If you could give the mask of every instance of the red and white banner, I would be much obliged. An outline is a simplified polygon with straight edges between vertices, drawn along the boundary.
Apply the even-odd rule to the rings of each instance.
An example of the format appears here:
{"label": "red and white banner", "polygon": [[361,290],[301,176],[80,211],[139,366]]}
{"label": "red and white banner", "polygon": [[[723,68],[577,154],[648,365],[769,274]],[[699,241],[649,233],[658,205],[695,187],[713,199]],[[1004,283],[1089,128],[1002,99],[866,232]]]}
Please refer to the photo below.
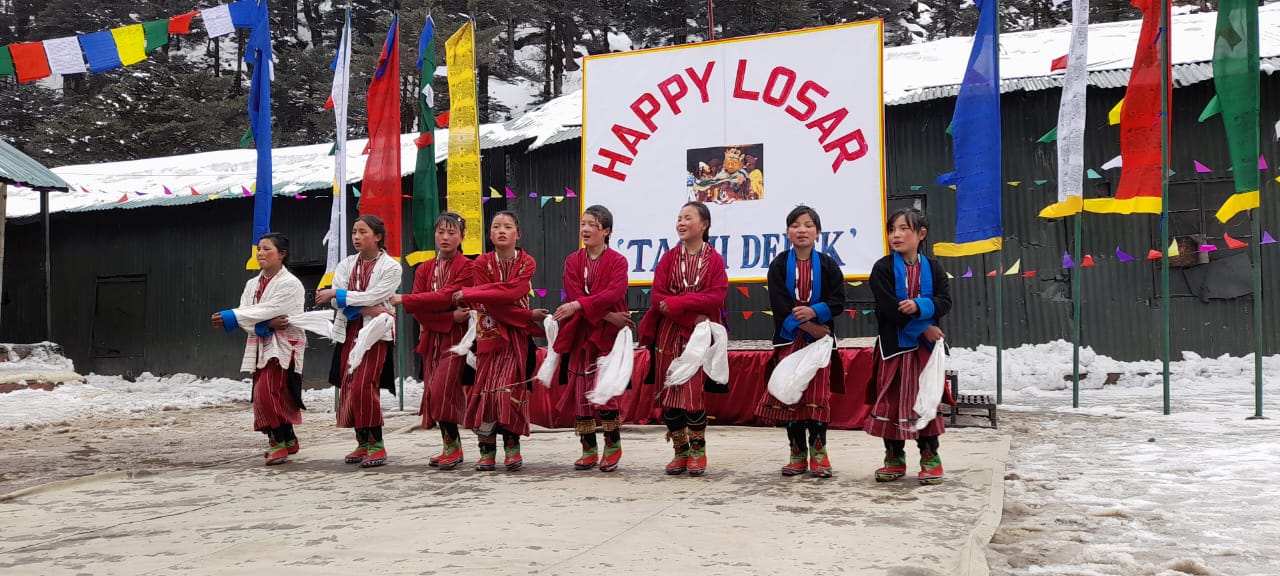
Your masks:
{"label": "red and white banner", "polygon": [[866,277],[875,261],[885,255],[882,57],[882,23],[874,21],[806,30],[591,57],[585,60],[583,123],[583,207],[602,203],[614,213],[613,247],[629,258],[632,284],[650,284],[659,257],[677,244],[674,219],[687,200],[703,200],[712,210],[712,244],[724,256],[732,281],[763,281],[772,258],[789,248],[784,217],[796,205],[805,204],[819,211],[824,229],[818,248],[837,259],[847,277]]}

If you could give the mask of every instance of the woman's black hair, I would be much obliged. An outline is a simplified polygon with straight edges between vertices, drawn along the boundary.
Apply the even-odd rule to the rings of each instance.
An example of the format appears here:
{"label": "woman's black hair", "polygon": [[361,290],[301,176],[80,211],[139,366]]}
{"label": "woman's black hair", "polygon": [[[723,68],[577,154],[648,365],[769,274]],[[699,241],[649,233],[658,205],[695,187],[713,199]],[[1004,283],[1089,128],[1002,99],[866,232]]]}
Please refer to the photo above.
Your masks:
{"label": "woman's black hair", "polygon": [[520,230],[520,221],[516,213],[510,210],[503,210],[494,214],[491,220],[491,223],[499,217],[503,216],[508,217],[514,222],[518,233]]}
{"label": "woman's black hair", "polygon": [[799,205],[792,210],[786,217],[786,224],[788,228],[797,221],[800,216],[809,215],[819,232],[822,230],[821,219],[817,212],[812,208],[805,205]]}
{"label": "woman's black hair", "polygon": [[707,228],[704,230],[702,240],[709,243],[711,222],[711,215],[709,209],[704,203],[697,201],[689,201],[682,206],[682,210],[685,207],[693,207],[699,214],[701,220],[707,223]]}
{"label": "woman's black hair", "polygon": [[442,225],[448,225],[458,228],[461,233],[465,234],[466,230],[466,220],[460,215],[451,211],[447,211],[440,214],[434,223],[433,230],[438,228]]}
{"label": "woman's black hair", "polygon": [[287,237],[281,233],[275,232],[270,232],[260,236],[260,241],[264,239],[270,241],[278,252],[282,252],[282,265],[287,267],[289,263],[289,241]]}
{"label": "woman's black hair", "polygon": [[602,205],[593,205],[588,207],[583,211],[583,215],[590,215],[594,217],[602,229],[610,229],[610,234],[606,235],[606,247],[611,239],[611,235],[613,224],[613,215],[609,209]]}
{"label": "woman's black hair", "polygon": [[364,222],[371,230],[375,235],[379,236],[378,245],[380,249],[385,250],[386,229],[383,220],[375,215],[367,214],[359,216],[356,220],[358,222]]}
{"label": "woman's black hair", "polygon": [[912,230],[918,232],[922,229],[928,229],[929,227],[926,216],[919,210],[912,208],[901,208],[891,214],[886,223],[886,232],[892,231],[894,224],[899,217],[905,217],[907,226]]}

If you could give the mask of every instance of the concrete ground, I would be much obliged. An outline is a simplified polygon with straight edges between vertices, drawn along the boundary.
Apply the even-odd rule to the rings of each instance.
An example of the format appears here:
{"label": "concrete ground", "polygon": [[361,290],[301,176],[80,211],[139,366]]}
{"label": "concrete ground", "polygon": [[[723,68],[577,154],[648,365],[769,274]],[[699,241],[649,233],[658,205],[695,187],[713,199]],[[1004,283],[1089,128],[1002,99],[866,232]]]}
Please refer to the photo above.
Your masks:
{"label": "concrete ground", "polygon": [[121,471],[32,487],[0,497],[0,571],[6,574],[335,574],[356,571],[381,574],[590,574],[625,571],[630,574],[734,574],[831,573],[899,575],[988,574],[984,548],[1000,521],[1009,437],[989,430],[952,430],[943,437],[941,453],[949,476],[942,486],[922,487],[911,481],[877,485],[870,475],[882,456],[881,442],[858,431],[828,433],[835,478],[782,478],[776,470],[785,460],[785,437],[779,429],[714,427],[708,432],[710,472],[703,478],[667,477],[661,471],[671,453],[660,427],[626,427],[622,468],[613,473],[575,472],[570,465],[580,448],[570,431],[538,431],[524,442],[524,470],[480,473],[469,468],[476,455],[471,434],[466,434],[467,468],[442,472],[426,466],[428,456],[438,451],[438,432],[417,430],[388,435],[389,465],[368,471],[341,463],[349,444],[308,445],[286,465],[266,468],[254,457],[208,467]]}

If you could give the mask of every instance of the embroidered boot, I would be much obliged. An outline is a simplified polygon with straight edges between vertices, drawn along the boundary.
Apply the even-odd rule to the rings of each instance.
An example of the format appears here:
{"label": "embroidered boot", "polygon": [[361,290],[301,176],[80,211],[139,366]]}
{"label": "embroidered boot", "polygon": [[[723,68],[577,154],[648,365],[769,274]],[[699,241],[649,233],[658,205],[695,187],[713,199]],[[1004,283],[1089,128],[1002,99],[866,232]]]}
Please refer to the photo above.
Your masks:
{"label": "embroidered boot", "polygon": [[356,433],[358,442],[357,448],[346,456],[344,461],[349,464],[359,464],[366,458],[369,452],[369,442],[366,433],[358,429]]}
{"label": "embroidered boot", "polygon": [[444,447],[444,451],[440,456],[438,462],[438,466],[440,470],[452,470],[465,461],[460,438],[454,437],[447,441]]}
{"label": "embroidered boot", "polygon": [[480,454],[475,467],[476,471],[492,471],[496,469],[496,437],[493,435],[479,437],[478,445]]}
{"label": "embroidered boot", "polygon": [[383,440],[379,439],[370,443],[368,448],[368,452],[365,458],[360,464],[362,468],[368,468],[381,466],[385,464],[387,459],[387,452],[385,448],[385,444]]}
{"label": "embroidered boot", "polygon": [[905,476],[907,469],[905,454],[896,454],[891,450],[886,450],[883,466],[875,471],[875,477],[877,482],[888,482],[896,480]]}
{"label": "embroidered boot", "polygon": [[921,485],[934,485],[942,483],[944,476],[944,472],[941,460],[936,452],[928,450],[921,451],[921,457],[920,461],[921,469],[918,475],[918,480]]}
{"label": "embroidered boot", "polygon": [[269,436],[269,447],[265,456],[265,464],[269,466],[282,464],[286,462],[289,454],[287,447],[284,442],[278,442]]}
{"label": "embroidered boot", "polygon": [[790,452],[789,463],[781,468],[781,474],[784,476],[794,476],[803,474],[808,471],[808,467],[806,458],[807,454],[807,449],[804,438],[804,429],[797,423],[789,423],[787,429]]}
{"label": "embroidered boot", "polygon": [[830,478],[832,475],[832,468],[828,459],[826,445],[824,440],[819,438],[814,441],[810,446],[809,451],[810,460],[809,465],[811,473],[814,477],[821,478]]}
{"label": "embroidered boot", "polygon": [[595,421],[592,417],[591,419],[577,419],[575,427],[575,431],[579,435],[582,448],[582,455],[574,463],[574,470],[589,470],[596,466],[598,459],[597,440],[595,434]]}
{"label": "embroidered boot", "polygon": [[504,462],[505,466],[508,471],[515,471],[521,469],[523,464],[520,448],[520,442],[519,435],[515,434],[503,434],[504,448]]}
{"label": "embroidered boot", "polygon": [[705,441],[705,426],[700,429],[690,429],[690,447],[689,458],[687,464],[687,471],[690,476],[700,476],[705,473],[707,466],[707,461]]}
{"label": "embroidered boot", "polygon": [[441,453],[430,457],[428,463],[430,467],[439,467],[441,460],[449,450],[450,438],[448,433],[443,424],[441,424],[440,429],[443,445]]}
{"label": "embroidered boot", "polygon": [[622,450],[620,441],[619,422],[616,418],[603,420],[603,425],[605,446],[599,462],[599,467],[602,472],[610,472],[616,470],[619,465],[622,454]]}
{"label": "embroidered boot", "polygon": [[687,470],[690,453],[689,435],[687,428],[674,431],[669,431],[667,435],[668,440],[672,442],[675,456],[667,465],[665,469],[666,474],[671,475],[678,475],[683,473]]}

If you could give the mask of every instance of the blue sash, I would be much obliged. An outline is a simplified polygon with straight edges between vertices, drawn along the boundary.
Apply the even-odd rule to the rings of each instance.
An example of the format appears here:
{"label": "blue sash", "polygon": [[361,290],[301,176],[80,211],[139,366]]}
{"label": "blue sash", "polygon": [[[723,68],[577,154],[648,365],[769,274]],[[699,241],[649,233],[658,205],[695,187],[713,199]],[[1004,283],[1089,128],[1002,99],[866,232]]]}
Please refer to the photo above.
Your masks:
{"label": "blue sash", "polygon": [[[899,331],[898,346],[902,349],[916,348],[920,343],[920,339],[923,333],[928,327],[936,324],[933,318],[935,311],[932,299],[933,293],[931,265],[926,257],[919,254],[918,258],[920,269],[920,297],[914,299],[919,309],[918,315]],[[908,299],[906,266],[901,254],[894,252],[895,293],[899,301]],[[932,351],[932,343],[926,343],[926,347]]]}

